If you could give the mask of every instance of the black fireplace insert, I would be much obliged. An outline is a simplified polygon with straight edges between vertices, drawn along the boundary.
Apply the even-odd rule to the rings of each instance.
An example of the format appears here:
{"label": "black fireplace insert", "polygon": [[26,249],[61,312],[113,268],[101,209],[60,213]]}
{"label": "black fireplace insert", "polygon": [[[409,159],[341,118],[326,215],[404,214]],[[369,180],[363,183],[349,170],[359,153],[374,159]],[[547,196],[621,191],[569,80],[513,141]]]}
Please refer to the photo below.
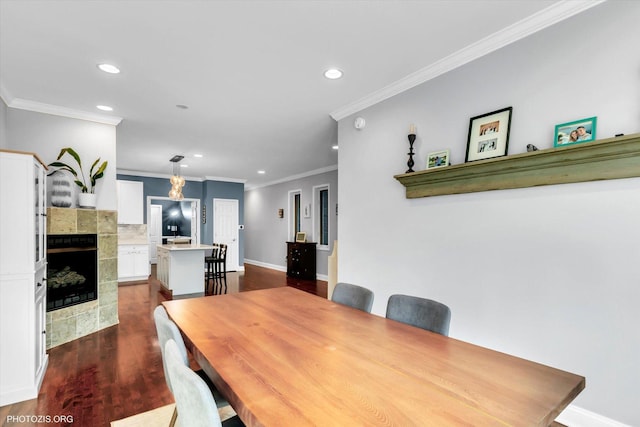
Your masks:
{"label": "black fireplace insert", "polygon": [[47,312],[97,299],[97,234],[77,234],[73,235],[47,235]]}

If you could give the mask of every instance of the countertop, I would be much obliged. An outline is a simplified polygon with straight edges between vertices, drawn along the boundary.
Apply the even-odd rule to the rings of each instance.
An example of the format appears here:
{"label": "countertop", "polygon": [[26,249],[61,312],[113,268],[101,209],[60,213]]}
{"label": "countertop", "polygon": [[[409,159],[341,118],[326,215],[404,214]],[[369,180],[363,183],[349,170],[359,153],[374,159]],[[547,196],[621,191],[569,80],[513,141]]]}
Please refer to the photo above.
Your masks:
{"label": "countertop", "polygon": [[165,245],[158,245],[158,249],[168,250],[169,251],[183,251],[204,250],[210,250],[214,248],[214,247],[210,245],[198,244],[169,244]]}
{"label": "countertop", "polygon": [[118,241],[118,245],[148,245],[148,241],[146,239],[140,238],[120,238],[119,236]]}
{"label": "countertop", "polygon": [[176,236],[174,237],[163,237],[163,241],[165,238],[167,241],[167,243],[182,243],[189,242],[191,239],[191,237],[185,236]]}

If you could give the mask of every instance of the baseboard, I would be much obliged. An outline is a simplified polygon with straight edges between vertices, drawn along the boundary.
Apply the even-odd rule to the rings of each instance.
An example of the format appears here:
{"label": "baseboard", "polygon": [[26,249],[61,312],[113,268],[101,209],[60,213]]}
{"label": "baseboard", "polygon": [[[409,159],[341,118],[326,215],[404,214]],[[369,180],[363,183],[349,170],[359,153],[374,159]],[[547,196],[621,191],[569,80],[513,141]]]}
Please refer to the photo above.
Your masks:
{"label": "baseboard", "polygon": [[12,405],[13,404],[28,400],[31,400],[37,398],[39,391],[34,385],[30,385],[30,386],[17,389],[13,389],[7,390],[0,394],[0,406]]}
{"label": "baseboard", "polygon": [[249,264],[257,266],[271,269],[279,271],[286,272],[286,266],[282,266],[268,263],[266,263],[259,261],[247,259],[245,257],[244,262],[245,264]]}
{"label": "baseboard", "polygon": [[148,283],[149,279],[148,277],[146,278],[132,278],[122,279],[122,281],[118,281],[118,286],[127,286],[144,284]]}
{"label": "baseboard", "polygon": [[[237,266],[237,268],[233,269],[227,269],[227,273],[244,272],[244,265],[239,265],[241,266]],[[206,264],[203,268],[204,273],[207,273],[207,267]]]}
{"label": "baseboard", "polygon": [[570,427],[630,427],[629,425],[625,424],[573,405],[569,405],[556,419],[556,421]]}
{"label": "baseboard", "polygon": [[[265,268],[267,268],[279,271],[286,272],[286,266],[281,266],[277,265],[249,259],[244,259],[244,263],[253,265]],[[328,275],[316,274],[316,280],[328,281]]]}

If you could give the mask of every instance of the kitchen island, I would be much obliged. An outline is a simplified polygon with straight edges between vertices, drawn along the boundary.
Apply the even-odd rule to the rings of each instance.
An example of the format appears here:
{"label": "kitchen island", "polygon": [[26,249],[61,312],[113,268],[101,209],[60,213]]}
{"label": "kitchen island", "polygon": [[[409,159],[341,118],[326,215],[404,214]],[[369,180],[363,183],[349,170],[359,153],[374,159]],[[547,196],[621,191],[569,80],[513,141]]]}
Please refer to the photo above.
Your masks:
{"label": "kitchen island", "polygon": [[173,297],[179,296],[184,297],[199,296],[203,296],[205,291],[204,270],[204,259],[212,250],[214,246],[199,244],[168,244],[166,245],[158,245],[157,250],[158,255],[157,270],[157,277],[163,287],[172,294]]}

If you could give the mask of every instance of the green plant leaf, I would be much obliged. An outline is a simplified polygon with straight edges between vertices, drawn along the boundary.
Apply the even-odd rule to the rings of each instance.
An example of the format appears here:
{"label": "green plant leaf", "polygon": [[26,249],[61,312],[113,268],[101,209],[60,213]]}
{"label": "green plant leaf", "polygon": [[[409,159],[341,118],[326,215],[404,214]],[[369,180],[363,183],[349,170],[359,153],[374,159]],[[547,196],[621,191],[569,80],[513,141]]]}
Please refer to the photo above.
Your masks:
{"label": "green plant leaf", "polygon": [[93,170],[96,165],[100,160],[100,158],[99,158],[95,160],[90,169],[89,175],[91,176],[89,177],[93,176]]}
{"label": "green plant leaf", "polygon": [[[56,167],[62,170],[65,170],[71,173],[76,179],[74,182],[81,188],[83,193],[88,193],[89,189],[86,184],[86,180],[83,171],[80,157],[76,151],[69,147],[61,149],[56,162],[49,163],[49,166]],[[99,163],[101,159],[99,158],[92,163],[89,173],[90,192],[94,194],[94,188],[97,180],[104,176],[104,172],[107,166],[108,162],[104,161],[94,173],[94,170]],[[59,161],[65,154],[68,154],[75,159],[79,168],[79,172],[76,172],[74,168],[67,164]]]}
{"label": "green plant leaf", "polygon": [[65,153],[69,153],[76,161],[81,170],[82,169],[81,160],[79,156],[76,151],[69,147],[66,147],[61,150],[59,155],[58,156],[57,160],[61,160],[60,159]]}
{"label": "green plant leaf", "polygon": [[73,174],[73,176],[77,177],[77,173],[73,168],[66,164],[61,162],[53,162],[48,165],[49,166],[57,167],[61,169],[66,170]]}
{"label": "green plant leaf", "polygon": [[[95,179],[101,178],[103,175],[108,163],[107,161],[104,161],[97,170],[94,175]],[[97,163],[100,159],[99,159],[95,162]]]}
{"label": "green plant leaf", "polygon": [[86,186],[83,182],[78,180],[74,180],[75,183],[80,187],[82,192],[85,193],[89,190],[87,188]]}

